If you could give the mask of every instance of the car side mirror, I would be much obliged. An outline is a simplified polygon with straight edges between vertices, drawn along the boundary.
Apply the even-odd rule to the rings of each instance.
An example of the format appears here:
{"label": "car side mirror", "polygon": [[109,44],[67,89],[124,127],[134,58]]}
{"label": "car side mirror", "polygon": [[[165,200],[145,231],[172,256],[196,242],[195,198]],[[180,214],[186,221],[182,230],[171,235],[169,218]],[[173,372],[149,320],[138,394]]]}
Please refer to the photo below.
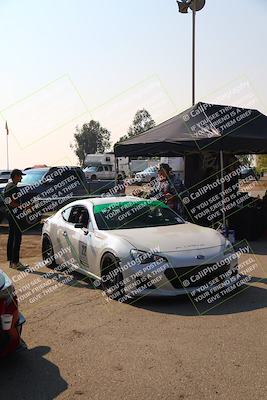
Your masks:
{"label": "car side mirror", "polygon": [[84,234],[84,235],[88,235],[89,231],[84,225],[85,224],[80,223],[76,223],[74,226],[74,228],[78,229],[82,229],[82,230]]}

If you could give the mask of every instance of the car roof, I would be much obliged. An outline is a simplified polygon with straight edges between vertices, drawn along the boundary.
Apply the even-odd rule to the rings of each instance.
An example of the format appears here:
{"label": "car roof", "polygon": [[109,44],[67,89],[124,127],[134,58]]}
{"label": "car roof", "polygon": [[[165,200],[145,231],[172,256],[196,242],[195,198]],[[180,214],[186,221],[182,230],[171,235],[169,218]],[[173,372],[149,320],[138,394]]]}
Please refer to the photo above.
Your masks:
{"label": "car roof", "polygon": [[81,205],[95,205],[106,204],[124,202],[134,201],[135,202],[144,200],[144,198],[141,198],[133,196],[119,196],[117,197],[113,196],[111,197],[99,197],[81,200],[78,200],[74,202],[68,204],[68,206]]}
{"label": "car roof", "polygon": [[25,173],[34,171],[35,172],[41,171],[40,172],[52,171],[63,168],[67,168],[71,170],[75,169],[79,169],[80,171],[80,167],[76,166],[56,166],[54,167],[50,167],[34,168],[26,168],[28,169],[24,170],[25,172]]}
{"label": "car roof", "polygon": [[112,203],[124,202],[133,201],[138,201],[143,200],[143,199],[133,196],[120,196],[116,197],[112,196],[114,197],[109,197],[93,198],[89,200],[95,205]]}
{"label": "car roof", "polygon": [[48,167],[44,167],[42,168],[28,168],[22,172],[25,172],[27,174],[29,172],[45,172],[50,170],[50,168]]}

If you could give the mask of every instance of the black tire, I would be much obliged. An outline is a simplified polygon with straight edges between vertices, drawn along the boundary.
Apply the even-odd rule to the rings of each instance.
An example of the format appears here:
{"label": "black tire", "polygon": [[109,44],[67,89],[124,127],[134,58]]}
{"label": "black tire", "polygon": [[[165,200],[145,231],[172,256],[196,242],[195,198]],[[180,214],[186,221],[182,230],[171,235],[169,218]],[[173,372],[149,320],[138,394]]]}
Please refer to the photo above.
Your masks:
{"label": "black tire", "polygon": [[[105,292],[107,296],[114,300],[122,301],[125,295],[123,278],[123,274],[119,271],[115,271],[119,268],[119,263],[117,258],[111,253],[108,253],[103,256],[101,263],[101,278],[102,288]],[[112,275],[111,272],[116,272],[116,274]]]}
{"label": "black tire", "polygon": [[96,180],[97,179],[96,175],[92,175],[91,178],[91,180]]}
{"label": "black tire", "polygon": [[42,246],[42,251],[43,261],[47,262],[46,263],[46,266],[53,269],[57,267],[54,256],[54,251],[53,246],[51,240],[48,235],[46,235],[43,237]]}

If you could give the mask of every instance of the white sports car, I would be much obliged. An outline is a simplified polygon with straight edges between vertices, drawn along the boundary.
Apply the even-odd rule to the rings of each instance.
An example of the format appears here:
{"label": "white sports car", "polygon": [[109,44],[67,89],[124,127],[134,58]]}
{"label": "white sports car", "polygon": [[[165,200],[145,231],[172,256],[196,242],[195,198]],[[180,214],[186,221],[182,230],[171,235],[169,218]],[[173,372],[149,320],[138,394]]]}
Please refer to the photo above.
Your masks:
{"label": "white sports car", "polygon": [[123,197],[95,198],[72,202],[67,205],[45,221],[42,236],[42,248],[44,260],[53,267],[68,263],[79,272],[93,278],[96,286],[101,285],[110,297],[121,301],[133,296],[148,295],[182,295],[202,287],[206,287],[222,281],[232,272],[236,272],[237,262],[231,243],[218,232],[212,229],[199,226],[186,222],[162,202],[129,196]]}

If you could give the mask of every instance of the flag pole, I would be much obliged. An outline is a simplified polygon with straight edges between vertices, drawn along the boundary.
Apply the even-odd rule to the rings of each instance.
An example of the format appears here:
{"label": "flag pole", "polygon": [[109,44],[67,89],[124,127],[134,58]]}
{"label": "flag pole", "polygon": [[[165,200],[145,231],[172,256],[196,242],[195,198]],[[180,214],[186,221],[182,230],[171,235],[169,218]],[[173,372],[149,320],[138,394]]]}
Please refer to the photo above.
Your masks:
{"label": "flag pole", "polygon": [[6,122],[6,150],[7,166],[7,170],[9,170],[9,131],[7,123],[7,120]]}
{"label": "flag pole", "polygon": [[196,52],[196,3],[197,2],[193,1],[192,18],[192,105],[195,106],[195,76]]}

